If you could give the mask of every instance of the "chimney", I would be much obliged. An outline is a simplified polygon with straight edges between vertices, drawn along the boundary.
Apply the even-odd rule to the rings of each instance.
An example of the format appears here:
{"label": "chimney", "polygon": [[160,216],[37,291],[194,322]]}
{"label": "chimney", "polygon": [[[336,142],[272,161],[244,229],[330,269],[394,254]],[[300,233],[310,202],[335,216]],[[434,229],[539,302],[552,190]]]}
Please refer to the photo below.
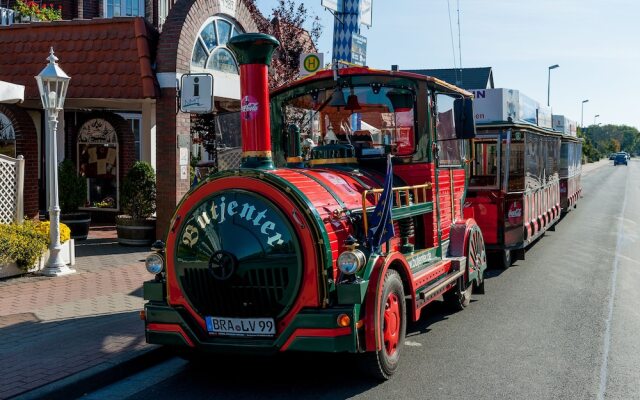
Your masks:
{"label": "chimney", "polygon": [[227,44],[235,54],[240,65],[241,121],[242,147],[242,168],[250,168],[273,169],[271,146],[269,97],[268,78],[268,68],[271,62],[273,51],[279,46],[279,42],[272,36],[260,33],[248,33],[232,37]]}

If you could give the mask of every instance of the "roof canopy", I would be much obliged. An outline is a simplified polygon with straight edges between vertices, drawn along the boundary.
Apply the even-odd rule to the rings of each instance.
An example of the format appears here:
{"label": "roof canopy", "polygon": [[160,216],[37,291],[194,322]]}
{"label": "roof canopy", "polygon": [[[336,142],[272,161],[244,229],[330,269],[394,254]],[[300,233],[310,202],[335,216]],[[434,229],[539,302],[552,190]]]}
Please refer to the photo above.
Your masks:
{"label": "roof canopy", "polygon": [[24,101],[24,95],[25,87],[21,85],[14,84],[3,81],[0,81],[0,103],[18,103]]}

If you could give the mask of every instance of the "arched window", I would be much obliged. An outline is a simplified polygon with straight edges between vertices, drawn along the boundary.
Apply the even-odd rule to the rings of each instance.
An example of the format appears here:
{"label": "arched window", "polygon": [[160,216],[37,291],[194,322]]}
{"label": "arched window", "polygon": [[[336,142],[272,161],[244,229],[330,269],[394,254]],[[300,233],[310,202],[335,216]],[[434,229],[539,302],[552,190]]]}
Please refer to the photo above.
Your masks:
{"label": "arched window", "polygon": [[119,150],[116,132],[112,125],[104,119],[91,119],[83,124],[79,131],[77,143],[78,165],[78,173],[87,179],[88,186],[87,201],[90,207],[109,209],[118,209],[119,176],[118,171],[119,167],[118,158]]}
{"label": "arched window", "polygon": [[238,74],[238,65],[233,54],[226,46],[229,39],[244,32],[242,28],[234,22],[222,16],[215,16],[206,21],[202,27],[197,36],[192,54],[191,63],[192,70],[210,70]]}
{"label": "arched window", "polygon": [[0,112],[0,154],[2,154],[11,157],[16,157],[16,144],[15,131],[11,122],[8,117],[4,114]]}

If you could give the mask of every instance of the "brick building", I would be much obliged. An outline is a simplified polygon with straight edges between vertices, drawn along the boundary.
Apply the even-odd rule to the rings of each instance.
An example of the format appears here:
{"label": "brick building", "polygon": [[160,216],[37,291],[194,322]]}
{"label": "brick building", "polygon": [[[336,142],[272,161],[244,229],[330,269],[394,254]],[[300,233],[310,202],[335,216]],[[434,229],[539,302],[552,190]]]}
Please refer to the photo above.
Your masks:
{"label": "brick building", "polygon": [[59,116],[58,135],[58,160],[70,158],[89,183],[86,206],[95,216],[115,215],[119,210],[120,183],[135,160],[147,161],[156,168],[158,183],[158,233],[164,232],[175,206],[189,188],[190,181],[180,166],[179,147],[189,143],[192,115],[179,112],[176,84],[182,74],[193,72],[208,72],[214,76],[215,109],[232,111],[239,108],[239,80],[237,63],[234,56],[225,46],[229,38],[240,33],[257,31],[257,21],[264,23],[264,19],[250,1],[238,0],[77,0],[50,0],[54,8],[62,6],[63,21],[17,23],[0,27],[0,80],[25,85],[25,101],[20,104],[0,105],[0,125],[4,126],[0,141],[0,152],[14,157],[22,153],[26,160],[25,189],[25,215],[34,216],[47,208],[45,161],[45,120],[34,76],[45,66],[50,46],[54,49],[60,65],[71,78],[64,112]]}

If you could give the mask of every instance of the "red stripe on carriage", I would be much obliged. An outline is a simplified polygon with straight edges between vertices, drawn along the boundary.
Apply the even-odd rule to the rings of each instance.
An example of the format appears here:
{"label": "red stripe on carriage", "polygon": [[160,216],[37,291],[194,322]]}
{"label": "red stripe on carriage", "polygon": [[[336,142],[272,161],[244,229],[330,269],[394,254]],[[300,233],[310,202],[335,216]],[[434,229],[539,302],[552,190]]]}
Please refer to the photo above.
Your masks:
{"label": "red stripe on carriage", "polygon": [[194,343],[189,337],[181,326],[177,324],[169,324],[149,323],[146,328],[148,331],[165,332],[176,333],[182,336],[186,343],[191,347],[195,347]]}

